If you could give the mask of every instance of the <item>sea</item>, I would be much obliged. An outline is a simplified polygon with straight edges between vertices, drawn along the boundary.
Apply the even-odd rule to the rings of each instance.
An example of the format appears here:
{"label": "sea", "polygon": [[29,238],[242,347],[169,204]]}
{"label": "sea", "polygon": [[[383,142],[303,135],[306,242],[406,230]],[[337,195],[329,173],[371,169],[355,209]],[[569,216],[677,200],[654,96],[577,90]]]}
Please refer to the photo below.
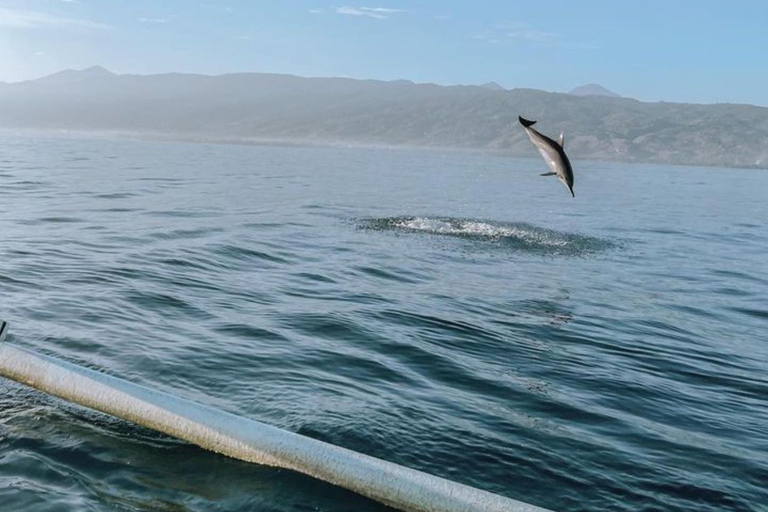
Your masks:
{"label": "sea", "polygon": [[[575,199],[556,178],[543,178],[544,161],[460,150],[193,144],[47,134],[6,133],[0,136],[0,318],[10,322],[8,342],[222,410],[555,511],[767,511],[768,502],[768,171],[575,161]],[[0,378],[0,510],[9,512],[122,511],[386,511],[391,509],[350,492],[293,472],[241,462]]]}

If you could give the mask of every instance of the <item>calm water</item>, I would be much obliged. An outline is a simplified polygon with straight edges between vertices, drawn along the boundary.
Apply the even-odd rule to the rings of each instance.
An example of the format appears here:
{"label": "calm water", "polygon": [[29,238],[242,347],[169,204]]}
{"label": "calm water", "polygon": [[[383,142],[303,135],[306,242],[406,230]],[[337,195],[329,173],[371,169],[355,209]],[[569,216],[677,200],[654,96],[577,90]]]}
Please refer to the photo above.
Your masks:
{"label": "calm water", "polygon": [[[575,200],[556,179],[539,177],[544,162],[468,153],[193,145],[5,136],[0,141],[0,316],[11,322],[11,342],[258,420],[557,511],[768,511],[768,172],[576,162]],[[389,509],[345,491],[293,473],[241,463],[0,379],[0,504],[8,511],[383,511]]]}

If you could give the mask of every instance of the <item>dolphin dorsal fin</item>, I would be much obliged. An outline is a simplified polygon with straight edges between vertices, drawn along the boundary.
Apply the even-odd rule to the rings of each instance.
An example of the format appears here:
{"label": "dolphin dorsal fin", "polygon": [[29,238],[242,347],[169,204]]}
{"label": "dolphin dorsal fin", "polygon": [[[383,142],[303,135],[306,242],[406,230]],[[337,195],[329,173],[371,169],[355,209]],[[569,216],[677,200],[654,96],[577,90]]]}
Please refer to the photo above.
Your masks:
{"label": "dolphin dorsal fin", "polygon": [[564,134],[562,131],[559,136],[558,142],[562,149],[563,147],[564,149]]}

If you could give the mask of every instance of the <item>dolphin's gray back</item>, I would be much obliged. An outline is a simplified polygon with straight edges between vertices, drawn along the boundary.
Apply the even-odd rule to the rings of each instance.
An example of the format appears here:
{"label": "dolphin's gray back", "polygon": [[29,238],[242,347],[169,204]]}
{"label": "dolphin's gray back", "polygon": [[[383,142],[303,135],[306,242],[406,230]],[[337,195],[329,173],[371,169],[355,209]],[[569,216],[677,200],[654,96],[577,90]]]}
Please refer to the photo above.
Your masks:
{"label": "dolphin's gray back", "polygon": [[531,127],[524,127],[531,141],[536,147],[552,172],[556,173],[558,177],[572,184],[573,182],[573,171],[569,160],[560,144]]}

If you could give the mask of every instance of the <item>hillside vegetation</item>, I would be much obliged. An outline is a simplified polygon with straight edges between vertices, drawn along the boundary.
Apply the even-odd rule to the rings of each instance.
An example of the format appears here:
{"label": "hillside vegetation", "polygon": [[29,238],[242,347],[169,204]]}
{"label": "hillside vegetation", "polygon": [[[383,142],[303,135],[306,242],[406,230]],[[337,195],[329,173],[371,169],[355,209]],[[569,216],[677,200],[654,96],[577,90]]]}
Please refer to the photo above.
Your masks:
{"label": "hillside vegetation", "polygon": [[627,98],[569,95],[529,89],[502,90],[483,86],[442,86],[401,81],[389,82],[335,78],[304,78],[295,76],[253,73],[212,76],[185,74],[139,75],[117,75],[99,67],[80,71],[66,71],[33,81],[0,85],[0,127],[11,128],[105,131],[217,141],[279,141],[283,142],[400,145],[505,150],[515,155],[536,156],[536,152],[517,123],[517,115],[539,120],[537,128],[553,137],[565,131],[566,148],[572,157],[641,162],[742,167],[768,167],[768,108],[729,104],[705,105],[670,103],[646,103]]}

